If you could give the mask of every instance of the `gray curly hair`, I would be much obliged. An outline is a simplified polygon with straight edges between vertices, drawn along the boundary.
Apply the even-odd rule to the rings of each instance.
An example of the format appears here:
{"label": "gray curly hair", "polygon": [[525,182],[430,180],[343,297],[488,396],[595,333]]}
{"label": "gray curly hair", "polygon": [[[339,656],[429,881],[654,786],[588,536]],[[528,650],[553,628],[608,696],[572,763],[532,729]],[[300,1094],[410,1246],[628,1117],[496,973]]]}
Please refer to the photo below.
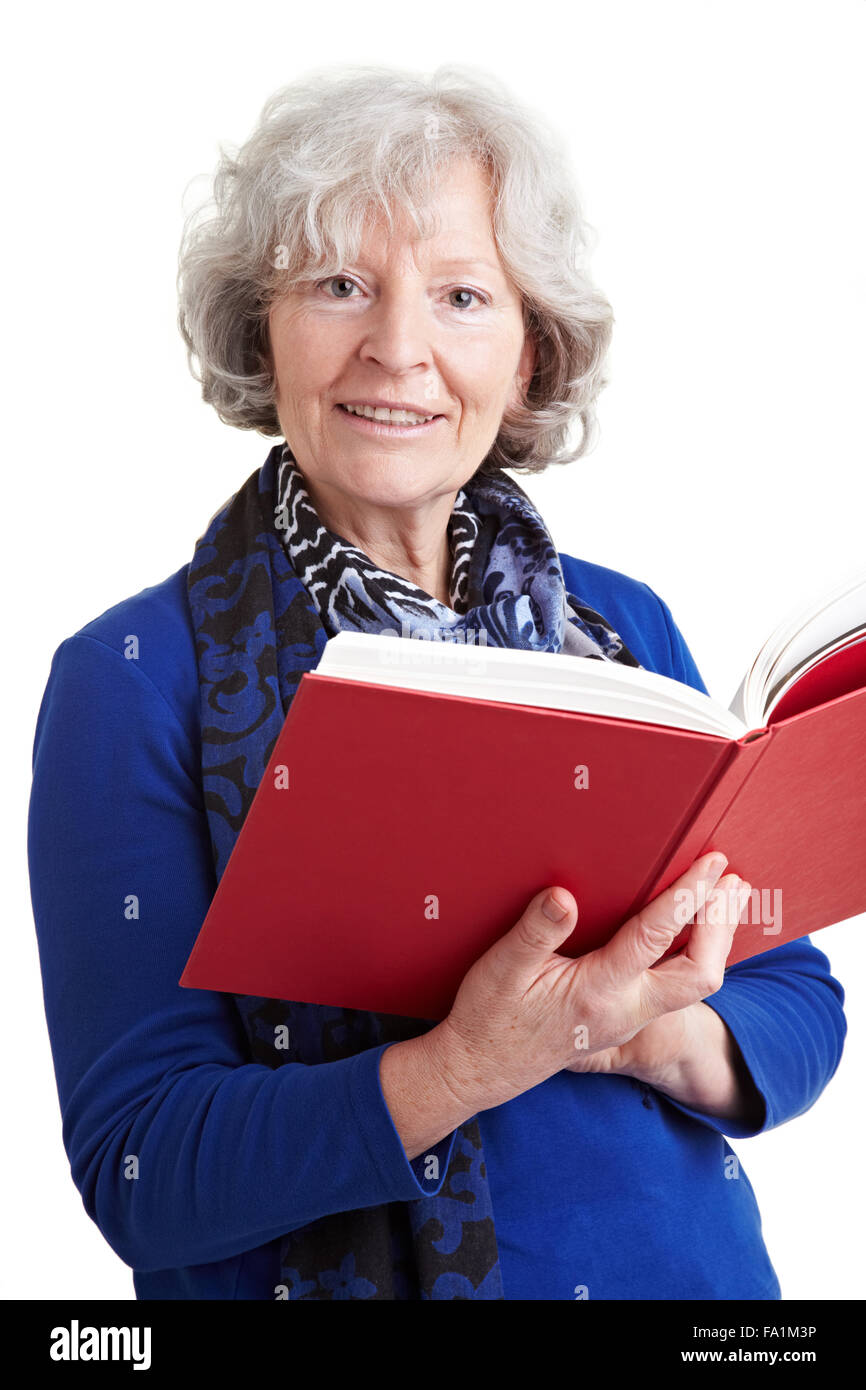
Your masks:
{"label": "gray curly hair", "polygon": [[[587,277],[584,261],[594,235],[583,217],[560,139],[538,114],[519,107],[499,79],[477,68],[448,64],[428,77],[376,65],[318,69],[276,91],[267,101],[253,135],[232,155],[222,145],[211,198],[185,220],[179,255],[178,318],[191,372],[223,422],[269,436],[280,435],[267,317],[273,301],[311,275],[335,276],[358,255],[367,216],[379,208],[392,227],[395,205],[407,212],[420,237],[430,233],[429,198],[449,161],[469,157],[488,173],[494,198],[493,230],[503,267],[522,296],[524,324],[536,347],[536,367],[517,407],[507,410],[479,474],[504,467],[530,474],[577,459],[593,445],[596,428],[595,399],[607,382],[604,367],[613,324],[612,308]],[[577,418],[583,427],[576,445],[570,429]]]}

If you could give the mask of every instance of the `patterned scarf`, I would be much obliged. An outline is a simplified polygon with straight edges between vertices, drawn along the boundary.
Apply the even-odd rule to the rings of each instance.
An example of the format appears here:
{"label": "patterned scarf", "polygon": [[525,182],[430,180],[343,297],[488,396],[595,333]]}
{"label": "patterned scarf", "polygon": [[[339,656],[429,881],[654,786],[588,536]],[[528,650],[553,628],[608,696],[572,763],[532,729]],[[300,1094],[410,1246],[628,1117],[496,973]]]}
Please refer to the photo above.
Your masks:
{"label": "patterned scarf", "polygon": [[[464,488],[457,493],[448,528],[451,556],[450,609],[397,574],[381,570],[362,552],[323,526],[310,500],[302,474],[286,444],[278,463],[275,526],[280,530],[294,570],[309,593],[329,636],[346,629],[409,636],[422,632],[436,639],[556,652],[639,665],[601,616],[566,592],[557,552],[541,518],[527,496],[506,474],[471,483],[472,505]],[[469,606],[469,594],[478,606]]]}
{"label": "patterned scarf", "polygon": [[[424,632],[442,638],[581,655],[631,665],[639,664],[602,616],[566,592],[559,557],[543,522],[523,490],[504,473],[471,479],[458,493],[447,530],[453,563],[449,608],[396,574],[379,569],[369,557],[321,524],[287,444],[273,446],[265,462],[214,516],[196,545],[188,576],[188,596],[195,635],[201,702],[202,784],[217,880],[222,875],[303,674],[316,668],[327,639],[338,630]],[[328,1215],[287,1234],[281,1242],[278,1299],[503,1299],[492,1207],[478,1121],[475,1116],[411,1164],[419,1185],[418,1199]],[[253,1060],[273,1068],[287,1064],[317,1065],[419,1035],[431,1028],[431,1021],[235,994]],[[290,1048],[276,1047],[286,1028]]]}

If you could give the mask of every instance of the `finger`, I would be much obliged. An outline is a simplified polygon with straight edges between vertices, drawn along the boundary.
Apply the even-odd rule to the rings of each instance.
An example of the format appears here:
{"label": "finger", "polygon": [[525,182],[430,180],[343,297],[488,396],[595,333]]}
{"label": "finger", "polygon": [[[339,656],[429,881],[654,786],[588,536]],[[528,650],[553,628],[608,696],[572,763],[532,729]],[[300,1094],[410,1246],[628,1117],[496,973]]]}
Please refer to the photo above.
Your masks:
{"label": "finger", "polygon": [[712,980],[719,980],[716,989],[720,987],[727,958],[751,887],[735,874],[726,874],[719,880],[703,908],[697,910],[685,948],[681,954],[694,962],[697,972]]}
{"label": "finger", "polygon": [[727,864],[726,856],[717,852],[705,855],[694,863],[688,871],[623,924],[607,944],[596,952],[597,962],[611,983],[621,985],[635,980],[664,954],[689,919],[683,912],[683,902],[702,906]]}
{"label": "finger", "polygon": [[717,992],[723,984],[726,961],[738,926],[751,893],[751,885],[732,873],[719,882],[707,901],[705,911],[698,913],[687,944],[677,955],[647,971],[642,984],[643,995],[652,1016],[682,1008],[706,998]]}
{"label": "finger", "polygon": [[502,982],[516,974],[534,975],[540,965],[566,941],[574,929],[578,913],[576,901],[568,890],[558,886],[552,889],[545,889],[533,898],[518,921],[484,956],[488,969],[495,971]]}

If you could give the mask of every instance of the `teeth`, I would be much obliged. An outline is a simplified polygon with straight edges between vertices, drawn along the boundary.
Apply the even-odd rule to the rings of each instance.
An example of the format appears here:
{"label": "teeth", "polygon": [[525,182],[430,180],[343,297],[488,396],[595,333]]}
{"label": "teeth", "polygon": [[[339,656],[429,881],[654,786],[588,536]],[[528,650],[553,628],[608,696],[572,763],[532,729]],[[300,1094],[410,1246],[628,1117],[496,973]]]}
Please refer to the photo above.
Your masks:
{"label": "teeth", "polygon": [[392,410],[386,407],[344,405],[343,408],[349,412],[363,417],[397,424],[416,425],[435,418],[434,416],[421,416],[410,411],[399,409]]}

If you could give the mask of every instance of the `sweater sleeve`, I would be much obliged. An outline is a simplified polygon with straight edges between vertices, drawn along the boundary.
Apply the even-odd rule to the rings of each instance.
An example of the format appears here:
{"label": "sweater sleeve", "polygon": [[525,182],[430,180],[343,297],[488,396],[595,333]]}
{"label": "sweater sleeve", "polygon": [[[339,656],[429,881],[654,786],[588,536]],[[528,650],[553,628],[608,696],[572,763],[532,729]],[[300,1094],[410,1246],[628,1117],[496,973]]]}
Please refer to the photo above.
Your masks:
{"label": "sweater sleeve", "polygon": [[[806,937],[782,945],[727,968],[721,989],[703,1001],[720,1015],[733,1037],[763,1103],[763,1117],[751,1128],[699,1112],[665,1096],[670,1105],[733,1138],[749,1137],[779,1125],[810,1108],[839,1067],[846,1033],[843,988],[831,973],[828,957]],[[664,602],[649,589],[661,607],[670,646],[668,674],[706,693],[706,689],[683,637]]]}
{"label": "sweater sleeve", "polygon": [[288,1062],[275,1069],[249,1062],[242,1025],[231,995],[183,988],[177,983],[216,887],[206,819],[189,731],[138,662],[90,635],[76,632],[56,649],[37,720],[28,826],[30,882],[48,1026],[67,1157],[86,1210],[118,1257],[140,1272],[193,1265],[230,1258],[328,1214],[439,1192],[454,1135],[436,1145],[442,1179],[424,1179],[424,1155],[409,1163],[379,1085],[380,1047],[315,1067]]}

